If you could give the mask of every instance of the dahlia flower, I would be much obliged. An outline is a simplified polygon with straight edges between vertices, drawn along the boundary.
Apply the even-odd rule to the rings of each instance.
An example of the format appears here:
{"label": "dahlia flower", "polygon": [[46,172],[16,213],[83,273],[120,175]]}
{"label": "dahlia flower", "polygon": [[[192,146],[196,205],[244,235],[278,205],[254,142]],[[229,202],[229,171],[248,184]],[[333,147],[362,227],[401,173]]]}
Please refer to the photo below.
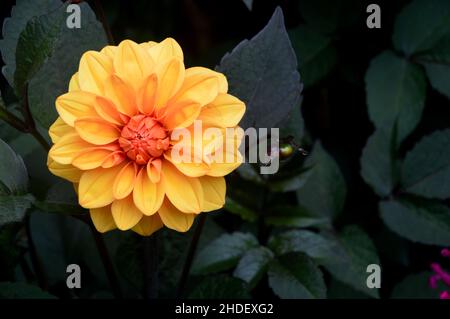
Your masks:
{"label": "dahlia flower", "polygon": [[[53,144],[48,157],[48,168],[52,173],[73,183],[79,198],[79,204],[90,211],[91,218],[98,232],[105,232],[117,228],[121,230],[132,230],[146,237],[164,226],[182,232],[190,228],[196,215],[221,208],[224,204],[226,188],[224,177],[238,167],[242,161],[238,148],[243,135],[237,126],[245,111],[245,104],[227,92],[228,86],[225,75],[203,67],[184,68],[183,53],[176,40],[169,38],[159,43],[149,42],[138,44],[129,40],[122,41],[118,46],[108,46],[99,51],[87,51],[81,58],[78,71],[72,76],[67,92],[56,99],[56,108],[59,116],[49,130]],[[203,129],[212,128],[224,134],[195,135],[195,126],[200,124]],[[182,161],[174,157],[174,149],[181,153]],[[236,130],[233,135],[225,134],[231,128]],[[194,134],[189,135],[177,134],[181,131]],[[228,160],[215,160],[226,155]]]}

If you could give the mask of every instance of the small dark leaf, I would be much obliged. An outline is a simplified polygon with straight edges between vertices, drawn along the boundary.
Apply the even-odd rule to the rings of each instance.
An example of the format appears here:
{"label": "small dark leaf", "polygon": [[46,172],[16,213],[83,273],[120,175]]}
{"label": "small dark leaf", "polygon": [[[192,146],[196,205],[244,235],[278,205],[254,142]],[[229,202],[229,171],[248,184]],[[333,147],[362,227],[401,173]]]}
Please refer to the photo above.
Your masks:
{"label": "small dark leaf", "polygon": [[407,153],[405,160],[402,167],[402,176],[401,181],[402,189],[407,192],[429,198],[445,199],[450,197],[450,164],[450,129],[437,131],[425,137],[415,145],[411,151]]}
{"label": "small dark leaf", "polygon": [[236,265],[243,254],[250,249],[258,246],[257,239],[252,234],[236,232],[231,234],[224,234],[213,241],[200,252],[194,261],[192,269],[192,272],[198,274],[203,274],[221,271],[228,269]]}
{"label": "small dark leaf", "polygon": [[300,78],[297,69],[297,61],[284,25],[283,11],[278,7],[265,28],[250,40],[245,40],[236,46],[231,53],[226,54],[217,69],[226,75],[228,80],[230,93],[243,100],[246,104],[246,113],[240,124],[244,129],[251,127],[259,128],[264,127],[274,127],[286,117],[294,106],[298,105],[301,91]]}
{"label": "small dark leaf", "polygon": [[44,201],[38,201],[34,204],[43,211],[52,213],[73,214],[79,214],[88,213],[78,203],[78,201],[73,184],[65,181],[59,181],[50,188]]}
{"label": "small dark leaf", "polygon": [[427,244],[446,246],[450,245],[450,208],[438,202],[421,200],[409,201],[404,200],[398,201],[381,201],[379,207],[382,219],[389,228],[401,236],[406,238],[412,241]]}
{"label": "small dark leaf", "polygon": [[366,183],[370,185],[375,192],[381,197],[388,196],[397,184],[399,177],[399,164],[396,155],[397,151],[396,146],[396,138],[394,133],[394,129],[387,130],[380,128],[375,131],[369,138],[361,156],[361,175]]}
{"label": "small dark leaf", "polygon": [[450,33],[450,2],[439,0],[414,0],[402,10],[396,20],[394,28],[393,39],[394,46],[408,55],[421,52],[429,49],[439,42],[441,39]]}
{"label": "small dark leaf", "polygon": [[300,206],[289,206],[277,206],[271,210],[271,214],[265,218],[265,222],[270,225],[276,226],[297,227],[301,228],[310,227],[325,228],[330,227],[330,220],[325,217],[318,217],[314,215],[309,212],[304,208]]}
{"label": "small dark leaf", "polygon": [[437,289],[432,289],[429,284],[429,279],[433,273],[429,272],[421,272],[421,273],[410,275],[406,277],[399,283],[395,286],[392,292],[391,297],[393,299],[439,299],[439,293],[447,288],[442,282],[439,282]]}
{"label": "small dark leaf", "polygon": [[253,288],[258,282],[267,270],[267,266],[273,257],[273,253],[268,249],[262,246],[250,250],[245,253],[239,262],[235,270],[234,271],[233,276],[241,279],[245,281],[249,285],[249,289]]}
{"label": "small dark leaf", "polygon": [[291,254],[282,256],[277,260],[273,260],[269,267],[269,286],[271,287],[275,294],[284,299],[322,299],[326,298],[326,288],[321,271],[311,259],[304,255],[300,254]]}
{"label": "small dark leaf", "polygon": [[371,120],[377,128],[382,128],[388,131],[396,124],[398,144],[408,136],[420,121],[425,101],[426,82],[424,73],[419,66],[413,64],[397,56],[392,51],[384,51],[372,60],[366,74],[365,78],[369,116]]}
{"label": "small dark leaf", "polygon": [[238,202],[227,196],[226,201],[224,208],[228,211],[234,214],[238,215],[244,220],[246,220],[252,222],[256,221],[258,217],[257,213],[253,211],[253,210],[242,205]]}
{"label": "small dark leaf", "polygon": [[24,195],[0,195],[0,226],[7,224],[16,222],[20,222],[24,217],[26,212],[31,206],[35,198],[30,194]]}
{"label": "small dark leaf", "polygon": [[311,174],[306,182],[297,192],[297,197],[299,204],[307,209],[313,215],[331,218],[335,217],[342,210],[346,197],[346,184],[338,165],[330,155],[325,151],[320,142],[317,142],[314,147],[311,153],[307,158],[304,165],[306,167],[311,167]]}
{"label": "small dark leaf", "polygon": [[23,194],[27,191],[28,185],[28,181],[27,170],[21,157],[16,154],[8,145],[0,139],[0,183],[1,185],[0,190],[2,195],[11,194],[18,195]]}

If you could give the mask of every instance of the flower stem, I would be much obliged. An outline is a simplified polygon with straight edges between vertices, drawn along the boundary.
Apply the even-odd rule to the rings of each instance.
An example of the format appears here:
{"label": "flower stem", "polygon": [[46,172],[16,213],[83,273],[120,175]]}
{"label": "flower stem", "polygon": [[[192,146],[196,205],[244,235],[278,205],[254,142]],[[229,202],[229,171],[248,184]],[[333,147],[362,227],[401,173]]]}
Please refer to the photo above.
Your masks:
{"label": "flower stem", "polygon": [[157,233],[155,233],[148,237],[143,237],[144,267],[144,290],[143,294],[145,299],[153,299],[157,298],[158,292],[158,244]]}
{"label": "flower stem", "polygon": [[97,17],[101,22],[107,36],[108,42],[110,45],[114,45],[114,41],[112,33],[108,23],[106,17],[103,7],[100,1],[101,0],[94,0],[94,4],[96,8],[97,16]]}
{"label": "flower stem", "polygon": [[206,220],[206,214],[200,214],[198,222],[189,247],[188,255],[187,255],[178,286],[177,297],[179,298],[183,296],[184,291],[192,264],[196,251],[198,244],[199,239],[203,229],[204,224]]}
{"label": "flower stem", "polygon": [[118,280],[112,263],[106,246],[102,236],[95,228],[91,221],[89,225],[96,244],[96,246],[103,264],[109,282],[114,295],[116,299],[122,299],[123,297],[120,285]]}

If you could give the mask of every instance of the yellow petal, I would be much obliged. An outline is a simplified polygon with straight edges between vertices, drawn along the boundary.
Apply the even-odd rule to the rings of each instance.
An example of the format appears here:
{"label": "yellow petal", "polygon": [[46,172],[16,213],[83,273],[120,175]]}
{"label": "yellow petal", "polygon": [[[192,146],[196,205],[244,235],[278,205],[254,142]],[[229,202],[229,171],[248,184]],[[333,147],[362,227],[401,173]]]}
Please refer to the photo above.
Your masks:
{"label": "yellow petal", "polygon": [[236,126],[242,118],[245,112],[245,104],[241,101],[233,96],[228,94],[219,94],[214,101],[207,105],[202,108],[198,118],[198,120],[201,120],[203,125],[215,127],[223,127],[223,128]]}
{"label": "yellow petal", "polygon": [[209,166],[205,163],[202,161],[196,162],[193,160],[190,162],[184,162],[181,160],[176,160],[172,159],[170,152],[166,152],[164,155],[165,159],[166,159],[172,163],[181,173],[189,177],[197,177],[205,175],[209,170]]}
{"label": "yellow petal", "polygon": [[112,59],[106,55],[95,51],[86,51],[81,58],[79,68],[78,76],[80,87],[83,91],[85,91],[100,95],[103,93],[103,86],[105,81],[107,77],[113,73],[113,66]]}
{"label": "yellow petal", "polygon": [[151,182],[154,183],[159,183],[160,179],[162,163],[161,159],[155,159],[153,160],[148,162],[147,165],[147,174],[150,179]]}
{"label": "yellow petal", "polygon": [[124,40],[119,45],[113,61],[115,70],[118,75],[128,83],[129,83],[137,90],[141,85],[143,81],[152,71],[154,63],[149,53],[136,43],[130,40]]}
{"label": "yellow petal", "polygon": [[49,131],[49,135],[53,143],[56,143],[59,139],[65,135],[72,133],[76,133],[72,126],[67,125],[59,116],[54,123],[50,126]]}
{"label": "yellow petal", "polygon": [[139,208],[141,212],[148,216],[152,215],[157,212],[161,205],[164,198],[164,190],[161,184],[152,183],[147,175],[145,168],[142,168],[139,173],[137,177],[133,192],[133,198],[135,205]]}
{"label": "yellow petal", "polygon": [[90,118],[82,118],[75,121],[75,129],[82,139],[86,141],[95,145],[105,145],[117,140],[120,136],[120,130],[112,124],[98,118]]}
{"label": "yellow petal", "polygon": [[173,105],[182,104],[188,101],[193,101],[198,103],[202,106],[207,104],[211,102],[215,99],[219,92],[219,82],[217,76],[207,73],[196,73],[192,75],[188,74],[190,69],[186,69],[185,78],[183,83],[180,89],[174,97],[170,99],[168,103],[169,107]]}
{"label": "yellow petal", "polygon": [[88,170],[93,169],[99,167],[103,164],[105,160],[113,151],[107,149],[99,148],[86,151],[76,156],[72,161],[72,165],[82,170]]}
{"label": "yellow petal", "polygon": [[105,96],[111,100],[120,112],[129,116],[132,116],[136,114],[138,110],[136,105],[135,94],[134,89],[122,79],[116,75],[112,75],[105,81]]}
{"label": "yellow petal", "polygon": [[202,208],[203,200],[203,190],[200,183],[197,178],[188,177],[183,174],[170,163],[166,160],[162,166],[162,181],[166,195],[175,207],[180,210],[187,213],[200,213]]}
{"label": "yellow petal", "polygon": [[128,196],[132,191],[135,183],[137,170],[136,166],[134,162],[130,162],[123,167],[123,168],[119,173],[116,178],[113,185],[112,184],[114,197],[117,199],[122,199]]}
{"label": "yellow petal", "polygon": [[202,186],[204,195],[204,202],[203,211],[207,212],[219,209],[223,207],[225,203],[226,185],[225,179],[222,177],[216,177],[204,176],[198,178]]}
{"label": "yellow petal", "polygon": [[99,52],[107,56],[112,60],[114,57],[117,51],[117,46],[113,46],[109,45],[105,47]]}
{"label": "yellow petal", "polygon": [[48,168],[53,175],[58,176],[67,180],[73,183],[78,183],[80,179],[82,172],[82,171],[72,165],[68,164],[69,165],[60,164],[56,162],[49,157],[47,162]]}
{"label": "yellow petal", "polygon": [[95,227],[99,232],[103,233],[114,229],[117,228],[113,218],[112,216],[111,207],[110,205],[107,206],[90,210],[90,215],[93,223]]}
{"label": "yellow petal", "polygon": [[97,96],[95,100],[95,104],[94,106],[96,111],[101,118],[110,123],[118,125],[124,125],[123,117],[121,116],[116,107],[110,100],[103,97]]}
{"label": "yellow petal", "polygon": [[70,133],[65,135],[58,140],[58,142],[53,145],[49,152],[49,156],[55,161],[61,164],[71,164],[74,157],[83,152],[93,147],[91,144],[81,139],[79,135],[75,132],[76,133]]}
{"label": "yellow petal", "polygon": [[137,225],[132,228],[132,230],[142,236],[149,236],[155,232],[156,231],[163,227],[163,224],[158,214],[156,214],[152,216],[143,216],[142,218]]}
{"label": "yellow petal", "polygon": [[115,151],[106,157],[101,166],[104,168],[108,168],[113,167],[120,164],[121,163],[125,160],[126,156],[123,151]]}
{"label": "yellow petal", "polygon": [[156,109],[162,108],[166,106],[167,102],[180,88],[183,83],[184,79],[184,75],[185,71],[183,61],[177,58],[173,58],[166,63],[156,67],[156,72],[158,79],[158,87],[156,99]]}
{"label": "yellow petal", "polygon": [[228,83],[226,77],[221,73],[207,68],[201,67],[192,67],[186,70],[186,75],[189,76],[200,74],[209,75],[215,76],[219,82],[219,93],[227,93],[228,89]]}
{"label": "yellow petal", "polygon": [[117,175],[123,167],[123,165],[119,165],[111,168],[98,168],[84,172],[80,178],[78,190],[79,196],[79,202],[82,207],[87,208],[97,208],[106,206],[112,203],[114,199],[113,190],[112,186]]}
{"label": "yellow petal", "polygon": [[95,100],[95,95],[87,92],[79,91],[74,91],[62,95],[57,98],[55,103],[58,113],[63,120],[70,126],[74,126],[74,121],[80,118],[85,117],[99,117],[94,108]]}
{"label": "yellow petal", "polygon": [[158,213],[162,221],[166,227],[173,229],[180,232],[185,232],[189,230],[193,223],[196,214],[190,214],[179,211],[176,207],[171,204],[169,200],[165,199]]}
{"label": "yellow petal", "polygon": [[140,112],[145,114],[149,114],[153,113],[155,106],[156,96],[158,85],[158,79],[156,74],[151,74],[144,80],[143,84],[138,91],[137,100],[138,108]]}
{"label": "yellow petal", "polygon": [[181,48],[179,44],[172,38],[167,38],[160,43],[150,42],[145,43],[145,47],[148,51],[154,60],[156,65],[160,65],[171,59],[175,57],[183,61],[183,53]]}
{"label": "yellow petal", "polygon": [[78,76],[78,72],[76,72],[71,78],[70,83],[69,81],[69,86],[68,90],[69,92],[74,91],[79,91],[80,89],[79,79]]}
{"label": "yellow petal", "polygon": [[135,206],[131,195],[121,200],[116,200],[111,204],[112,215],[117,226],[121,230],[126,230],[130,229],[136,225],[140,221],[143,216],[142,212]]}
{"label": "yellow petal", "polygon": [[198,102],[186,101],[185,102],[167,108],[167,111],[162,119],[163,124],[167,130],[172,130],[176,128],[182,128],[190,126],[198,117],[201,110],[201,106]]}

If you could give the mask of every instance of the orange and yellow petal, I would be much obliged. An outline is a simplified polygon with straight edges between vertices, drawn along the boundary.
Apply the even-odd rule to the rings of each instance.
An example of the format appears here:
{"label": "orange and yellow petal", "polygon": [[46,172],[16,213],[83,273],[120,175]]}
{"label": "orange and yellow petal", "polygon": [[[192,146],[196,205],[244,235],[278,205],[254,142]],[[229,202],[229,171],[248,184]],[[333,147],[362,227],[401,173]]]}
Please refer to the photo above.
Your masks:
{"label": "orange and yellow petal", "polygon": [[108,77],[105,83],[105,91],[104,96],[111,100],[118,111],[131,117],[137,114],[138,110],[136,103],[136,95],[133,87],[129,85],[126,81],[116,75],[112,75]]}
{"label": "orange and yellow petal", "polygon": [[156,65],[163,64],[174,57],[179,59],[183,62],[183,52],[179,44],[172,38],[167,38],[159,43],[153,42],[152,41],[141,44],[147,51],[151,56]]}
{"label": "orange and yellow petal", "polygon": [[80,137],[87,142],[96,145],[103,145],[111,143],[117,140],[120,136],[120,131],[117,127],[110,123],[99,118],[87,117],[76,120],[75,124],[75,128]]}
{"label": "orange and yellow petal", "polygon": [[74,122],[78,119],[85,117],[99,117],[94,107],[95,103],[95,95],[91,93],[80,91],[74,91],[62,95],[57,98],[55,103],[57,112],[64,122],[70,126],[74,127]]}
{"label": "orange and yellow petal", "polygon": [[203,211],[207,212],[219,209],[223,207],[225,203],[226,183],[224,177],[218,177],[204,176],[198,178],[203,189],[204,196]]}
{"label": "orange and yellow petal", "polygon": [[114,197],[117,199],[122,199],[128,196],[133,190],[135,184],[137,172],[137,167],[135,163],[130,161],[124,166],[118,174],[114,181],[114,184],[112,185]]}
{"label": "orange and yellow petal", "polygon": [[159,215],[155,214],[156,215],[148,216],[143,216],[141,220],[132,228],[132,230],[142,236],[149,236],[155,232],[156,231],[163,227],[163,224]]}
{"label": "orange and yellow petal", "polygon": [[148,216],[152,215],[156,213],[160,207],[164,198],[164,189],[161,183],[153,183],[150,179],[147,174],[146,168],[142,168],[138,174],[135,185],[133,191],[133,199],[135,204],[140,210],[144,214]]}
{"label": "orange and yellow petal", "polygon": [[70,133],[74,133],[75,132],[73,128],[65,123],[59,116],[51,126],[50,125],[49,131],[49,135],[53,143],[55,143],[59,141],[59,139],[66,135]]}
{"label": "orange and yellow petal", "polygon": [[112,216],[111,207],[110,205],[100,208],[90,209],[90,216],[93,223],[95,227],[99,232],[103,233],[117,228],[117,227],[114,220]]}
{"label": "orange and yellow petal", "polygon": [[116,200],[112,203],[111,208],[113,218],[116,224],[118,229],[123,230],[128,230],[136,226],[143,216],[142,212],[134,205],[133,199],[131,195],[123,199]]}
{"label": "orange and yellow petal", "polygon": [[227,94],[219,94],[212,102],[202,108],[200,113],[198,119],[202,121],[203,125],[215,127],[221,127],[223,128],[236,126],[242,118],[245,112],[245,104],[234,96]]}
{"label": "orange and yellow petal", "polygon": [[80,87],[83,91],[92,93],[98,95],[102,95],[105,81],[107,77],[114,73],[113,60],[108,56],[99,52],[93,51],[86,51],[82,56],[80,62],[78,74],[78,78]]}
{"label": "orange and yellow petal", "polygon": [[165,199],[158,213],[161,219],[165,226],[171,229],[181,232],[185,232],[189,230],[192,225],[196,215],[195,214],[182,212],[175,207],[169,200]]}
{"label": "orange and yellow petal", "polygon": [[58,163],[49,157],[48,158],[47,165],[51,173],[62,178],[67,180],[73,183],[78,183],[81,177],[82,173],[82,171],[72,165],[68,164],[68,165]]}

